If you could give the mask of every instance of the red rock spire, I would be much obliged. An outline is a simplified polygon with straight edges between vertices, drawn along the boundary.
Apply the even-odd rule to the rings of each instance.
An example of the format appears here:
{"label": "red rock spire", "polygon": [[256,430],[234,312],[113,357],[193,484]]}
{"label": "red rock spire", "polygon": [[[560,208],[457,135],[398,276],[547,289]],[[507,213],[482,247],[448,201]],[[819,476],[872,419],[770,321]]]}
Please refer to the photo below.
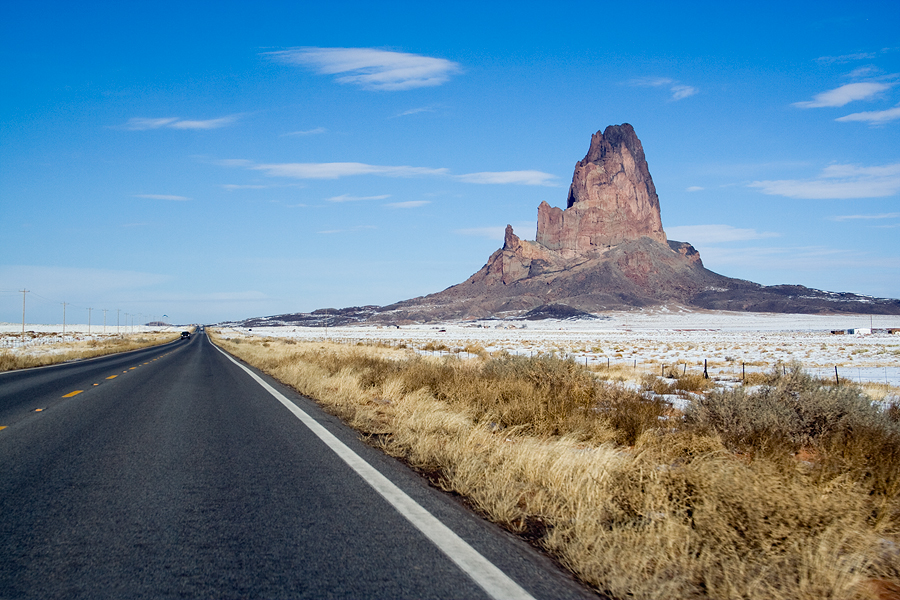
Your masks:
{"label": "red rock spire", "polygon": [[667,239],[661,224],[659,200],[647,165],[642,146],[631,125],[627,124],[608,126],[605,131],[593,134],[587,156],[576,165],[565,211],[543,202],[539,207],[538,214],[537,242],[568,257],[583,255],[595,250],[601,250],[625,241],[648,237],[665,245]]}

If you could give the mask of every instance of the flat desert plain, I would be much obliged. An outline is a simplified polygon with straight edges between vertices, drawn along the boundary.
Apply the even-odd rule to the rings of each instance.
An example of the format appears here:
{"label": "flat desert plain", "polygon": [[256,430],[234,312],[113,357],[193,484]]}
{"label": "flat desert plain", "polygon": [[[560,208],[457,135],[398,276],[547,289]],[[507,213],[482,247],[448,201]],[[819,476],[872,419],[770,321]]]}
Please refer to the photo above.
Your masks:
{"label": "flat desert plain", "polygon": [[[724,381],[740,379],[743,372],[765,371],[798,361],[808,372],[824,377],[834,377],[836,366],[840,379],[900,386],[900,334],[889,334],[889,329],[900,328],[900,315],[804,315],[656,309],[652,310],[611,312],[593,320],[498,320],[410,325],[397,327],[369,325],[316,328],[306,327],[222,328],[223,335],[265,336],[358,343],[403,344],[422,353],[458,355],[462,359],[473,357],[480,348],[490,353],[505,352],[522,355],[554,353],[599,369],[605,366],[633,369],[637,373],[662,373],[663,369],[702,373],[705,361],[710,376]],[[871,334],[833,334],[851,329],[873,330]]]}

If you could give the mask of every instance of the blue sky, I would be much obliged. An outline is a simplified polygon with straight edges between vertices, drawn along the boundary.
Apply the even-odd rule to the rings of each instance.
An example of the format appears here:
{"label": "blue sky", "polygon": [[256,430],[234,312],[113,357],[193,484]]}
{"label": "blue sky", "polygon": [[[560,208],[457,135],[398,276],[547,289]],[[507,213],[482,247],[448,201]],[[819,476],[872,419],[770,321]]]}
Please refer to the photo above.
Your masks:
{"label": "blue sky", "polygon": [[43,323],[67,321],[98,322],[100,309],[180,322],[204,322],[363,304],[385,304],[441,290],[475,273],[500,245],[507,222],[522,238],[533,239],[539,202],[564,206],[574,166],[587,152],[591,134],[611,124],[631,123],[642,141],[661,203],[663,224],[669,238],[694,243],[708,269],[765,284],[796,283],[823,289],[900,298],[900,13],[895,2],[864,2],[642,3],[339,3],[288,2],[234,3],[4,3],[0,18],[0,321],[20,322],[24,289],[28,322]]}

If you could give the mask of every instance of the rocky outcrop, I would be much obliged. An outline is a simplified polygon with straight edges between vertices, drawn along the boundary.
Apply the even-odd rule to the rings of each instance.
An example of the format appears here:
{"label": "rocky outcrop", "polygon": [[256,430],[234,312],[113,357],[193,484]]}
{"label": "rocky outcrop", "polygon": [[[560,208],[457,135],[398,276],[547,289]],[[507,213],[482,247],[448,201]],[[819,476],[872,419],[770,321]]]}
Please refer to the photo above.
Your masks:
{"label": "rocky outcrop", "polygon": [[647,237],[662,244],[666,244],[666,236],[662,226],[659,201],[644,154],[643,148],[631,125],[627,124],[608,126],[605,131],[594,133],[586,157],[577,163],[568,195],[567,208],[563,210],[542,202],[538,209],[537,243],[560,254],[568,259],[606,249],[626,241]]}
{"label": "rocky outcrop", "polygon": [[852,312],[900,314],[900,301],[818,291],[798,286],[766,286],[722,276],[705,268],[697,250],[690,243],[667,240],[661,221],[660,204],[639,139],[630,124],[613,125],[593,135],[586,157],[576,164],[565,210],[540,203],[536,241],[522,240],[507,225],[503,247],[491,255],[484,267],[462,283],[435,294],[385,307],[376,319],[388,321],[399,316],[410,320],[473,319],[489,316],[522,314],[541,306],[560,305],[588,312],[668,304],[733,310],[775,312]]}
{"label": "rocky outcrop", "polygon": [[309,315],[280,315],[269,320],[321,325],[335,322],[378,322],[394,324],[462,319],[560,315],[578,316],[610,310],[673,304],[710,309],[770,312],[900,314],[900,301],[819,291],[799,286],[766,286],[717,274],[705,268],[696,249],[688,243],[667,240],[661,221],[660,204],[640,142],[630,124],[613,125],[593,135],[587,156],[576,164],[565,210],[540,203],[536,241],[522,240],[507,225],[503,247],[493,253],[483,267],[464,282],[437,293],[387,306],[318,311]]}

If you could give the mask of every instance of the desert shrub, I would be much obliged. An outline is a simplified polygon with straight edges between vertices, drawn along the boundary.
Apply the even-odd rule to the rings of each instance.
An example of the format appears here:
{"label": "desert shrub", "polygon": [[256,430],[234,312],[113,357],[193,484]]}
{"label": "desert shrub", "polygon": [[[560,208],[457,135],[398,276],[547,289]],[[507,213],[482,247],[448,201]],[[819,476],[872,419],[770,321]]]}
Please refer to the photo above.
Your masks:
{"label": "desert shrub", "polygon": [[421,348],[425,351],[432,351],[430,352],[439,351],[446,351],[450,349],[443,343],[437,343],[430,341]]}
{"label": "desert shrub", "polygon": [[621,444],[633,446],[642,435],[646,432],[660,428],[660,418],[666,415],[671,409],[671,404],[657,397],[646,398],[640,394],[622,387],[614,386],[607,386],[604,391],[597,408],[604,417],[604,422],[614,431],[614,440]]}
{"label": "desert shrub", "polygon": [[900,404],[892,402],[885,407],[885,414],[887,418],[891,421],[895,423],[900,423]]}
{"label": "desert shrub", "polygon": [[466,352],[470,354],[474,354],[484,358],[488,357],[488,353],[482,345],[475,343],[471,343],[466,345],[463,349]]}
{"label": "desert shrub", "polygon": [[716,386],[711,379],[705,378],[702,374],[694,373],[677,375],[675,384],[676,390],[699,392],[711,389]]}
{"label": "desert shrub", "polygon": [[642,376],[641,381],[640,390],[646,392],[651,392],[654,394],[675,394],[676,390],[675,381],[650,374],[646,374]]}
{"label": "desert shrub", "polygon": [[692,399],[686,414],[687,423],[706,426],[717,432],[727,444],[738,450],[759,449],[768,446],[787,446],[793,448],[830,444],[832,439],[847,439],[860,436],[864,432],[882,432],[886,435],[896,435],[900,429],[888,419],[880,406],[876,405],[856,386],[831,386],[805,372],[796,364],[780,374],[777,369],[767,376],[768,384],[748,393],[744,388],[714,391],[704,397]]}

